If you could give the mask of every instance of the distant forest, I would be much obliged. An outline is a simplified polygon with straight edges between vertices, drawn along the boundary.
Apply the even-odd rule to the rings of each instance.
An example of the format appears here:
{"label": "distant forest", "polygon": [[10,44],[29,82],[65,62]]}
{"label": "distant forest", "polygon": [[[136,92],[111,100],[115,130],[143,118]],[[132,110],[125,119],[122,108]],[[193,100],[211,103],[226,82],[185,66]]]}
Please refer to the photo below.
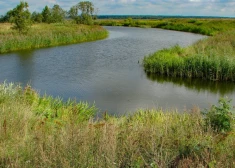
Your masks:
{"label": "distant forest", "polygon": [[213,18],[211,19],[216,18],[235,18],[233,17],[228,17],[206,16],[185,16],[169,15],[98,15],[98,19],[125,19],[129,18],[136,19],[156,19],[173,18]]}

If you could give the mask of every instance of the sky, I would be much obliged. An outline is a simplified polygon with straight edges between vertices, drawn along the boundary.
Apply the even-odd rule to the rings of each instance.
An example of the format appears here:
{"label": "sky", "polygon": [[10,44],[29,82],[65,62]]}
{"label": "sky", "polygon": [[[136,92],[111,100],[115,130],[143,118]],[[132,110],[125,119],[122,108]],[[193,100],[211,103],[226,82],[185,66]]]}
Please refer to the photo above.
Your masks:
{"label": "sky", "polygon": [[[99,15],[169,15],[192,16],[216,16],[235,17],[235,0],[88,0],[92,2],[97,10]],[[43,8],[47,5],[52,8],[54,4],[58,4],[65,10],[69,10],[71,6],[72,6],[80,2],[82,0],[27,0],[29,5],[29,9],[32,13],[34,11],[41,12]],[[18,3],[19,5],[20,0],[0,0],[0,15],[4,15],[7,11],[14,8]]]}

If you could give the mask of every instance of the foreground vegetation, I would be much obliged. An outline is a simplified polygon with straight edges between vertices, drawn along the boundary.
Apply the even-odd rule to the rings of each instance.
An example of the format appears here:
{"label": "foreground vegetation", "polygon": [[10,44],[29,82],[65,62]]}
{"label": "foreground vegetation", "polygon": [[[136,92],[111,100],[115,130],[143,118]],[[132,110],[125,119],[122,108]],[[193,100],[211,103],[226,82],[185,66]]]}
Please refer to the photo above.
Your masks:
{"label": "foreground vegetation", "polygon": [[99,26],[92,26],[73,24],[69,22],[64,22],[66,23],[44,24],[42,23],[33,25],[31,29],[28,30],[27,34],[21,34],[11,29],[11,24],[5,23],[0,24],[0,53],[5,53],[7,52],[20,50],[37,48],[48,47],[60,45],[67,44],[77,43],[107,38],[108,34],[107,30]]}
{"label": "foreground vegetation", "polygon": [[194,108],[191,113],[165,112],[161,110],[140,110],[134,115],[117,118],[104,114],[102,119],[96,120],[92,119],[96,112],[96,108],[83,102],[77,103],[71,100],[64,102],[60,99],[47,96],[40,97],[38,93],[33,90],[28,86],[22,88],[18,85],[2,83],[0,89],[0,167],[42,167],[232,167],[235,163],[235,135],[234,126],[235,128],[234,116],[231,112],[230,104],[225,100],[221,99],[219,106],[214,106],[202,115],[198,109]]}

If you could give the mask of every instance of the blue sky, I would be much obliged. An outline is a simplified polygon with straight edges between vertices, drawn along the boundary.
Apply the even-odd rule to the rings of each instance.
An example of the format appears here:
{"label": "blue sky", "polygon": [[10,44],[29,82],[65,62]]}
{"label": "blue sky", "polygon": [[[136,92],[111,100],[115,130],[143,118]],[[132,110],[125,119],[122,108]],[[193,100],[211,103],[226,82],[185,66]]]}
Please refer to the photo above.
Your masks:
{"label": "blue sky", "polygon": [[[116,15],[120,14],[147,15],[181,15],[188,16],[186,15],[195,16],[224,16],[235,17],[235,0],[89,0],[93,2],[98,11],[98,14],[105,14]],[[55,4],[60,5],[63,9],[68,10],[72,6],[81,1],[79,0],[28,0],[30,12],[34,11],[41,12],[43,8],[47,5],[51,7]],[[0,15],[4,15],[7,11],[13,8],[18,4],[19,4],[20,0],[0,0]]]}

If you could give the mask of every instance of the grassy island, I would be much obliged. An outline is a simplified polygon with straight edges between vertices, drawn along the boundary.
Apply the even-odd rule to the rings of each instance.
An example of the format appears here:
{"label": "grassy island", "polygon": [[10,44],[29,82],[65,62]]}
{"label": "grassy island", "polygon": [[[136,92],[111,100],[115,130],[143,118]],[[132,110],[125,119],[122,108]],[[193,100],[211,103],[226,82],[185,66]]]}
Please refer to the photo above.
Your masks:
{"label": "grassy island", "polygon": [[78,43],[97,40],[107,38],[108,34],[107,30],[99,26],[92,26],[77,24],[73,24],[69,22],[59,23],[45,24],[47,23],[34,24],[28,32],[23,34],[11,29],[12,25],[8,23],[4,23],[0,24],[0,53],[5,53],[13,51],[29,49],[48,47],[60,45]]}
{"label": "grassy island", "polygon": [[182,48],[178,46],[175,46],[171,48],[158,51],[144,58],[143,63],[144,68],[147,73],[155,73],[170,76],[185,78],[199,78],[208,80],[221,81],[235,81],[235,31],[229,31],[220,33],[212,37],[201,40],[197,42],[191,46],[186,48]]}
{"label": "grassy island", "polygon": [[169,76],[185,78],[198,78],[215,81],[235,81],[235,27],[235,19],[169,19],[141,20],[128,18],[128,19],[110,20],[112,19],[104,20],[100,20],[95,23],[100,25],[117,26],[142,27],[160,28],[164,29],[173,30],[196,33],[210,36],[214,36],[199,41],[191,46],[186,48],[182,48],[178,46],[175,46],[171,48],[158,51],[145,57],[143,61],[144,70],[149,74],[159,74]]}
{"label": "grassy island", "polygon": [[0,167],[111,167],[219,167],[233,167],[235,163],[235,130],[234,114],[231,113],[231,108],[228,101],[221,99],[218,106],[214,106],[203,115],[199,109],[195,108],[187,113],[169,112],[160,110],[140,110],[133,115],[116,118],[105,114],[98,120],[93,118],[96,113],[96,108],[83,102],[78,103],[72,100],[64,102],[59,98],[53,98],[49,96],[41,96],[29,86],[23,88],[18,85],[2,83],[0,88]]}

